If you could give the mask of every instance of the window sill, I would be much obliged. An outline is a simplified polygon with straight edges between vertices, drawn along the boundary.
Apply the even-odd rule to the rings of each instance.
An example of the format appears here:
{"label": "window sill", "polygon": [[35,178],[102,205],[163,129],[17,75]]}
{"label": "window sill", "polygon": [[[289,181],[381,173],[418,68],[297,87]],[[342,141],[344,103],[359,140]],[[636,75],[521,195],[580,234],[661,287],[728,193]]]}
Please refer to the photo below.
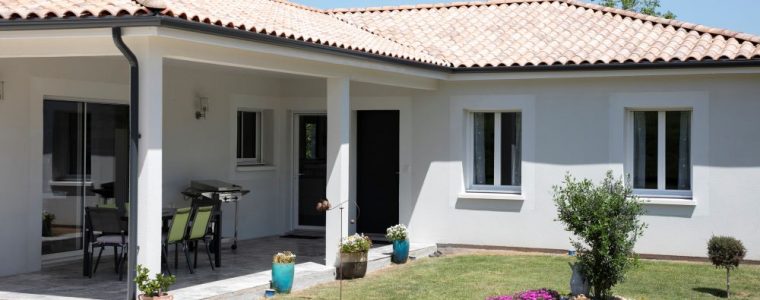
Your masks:
{"label": "window sill", "polygon": [[512,193],[493,193],[471,192],[466,192],[458,194],[458,199],[471,199],[494,200],[517,201],[524,201],[524,198],[522,194]]}
{"label": "window sill", "polygon": [[650,205],[656,205],[679,206],[695,206],[698,204],[693,199],[687,198],[672,198],[650,197],[639,197],[638,199],[639,203]]}
{"label": "window sill", "polygon": [[241,172],[247,172],[266,171],[272,171],[276,169],[277,168],[273,165],[267,165],[261,164],[263,165],[242,165],[236,166],[236,171]]}

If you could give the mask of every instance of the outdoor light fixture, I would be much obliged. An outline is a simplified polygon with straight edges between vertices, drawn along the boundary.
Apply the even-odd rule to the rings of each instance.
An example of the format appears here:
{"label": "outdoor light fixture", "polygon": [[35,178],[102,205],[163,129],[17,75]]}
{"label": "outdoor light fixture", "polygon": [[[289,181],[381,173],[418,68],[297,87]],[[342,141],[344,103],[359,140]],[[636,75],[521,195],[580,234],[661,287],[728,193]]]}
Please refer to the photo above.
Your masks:
{"label": "outdoor light fixture", "polygon": [[4,100],[4,81],[0,81],[0,100]]}
{"label": "outdoor light fixture", "polygon": [[[357,214],[356,219],[351,219],[349,224],[356,224],[356,220],[359,216],[359,209],[358,205],[355,201],[347,200],[339,203],[337,207],[333,207],[329,200],[325,198],[321,198],[317,203],[316,210],[323,213],[336,209],[336,208],[340,210],[340,214],[341,218],[340,226],[339,243],[342,242],[343,236],[343,224],[342,220],[345,206],[343,205],[353,201],[356,206],[357,210]],[[337,268],[339,283],[339,299],[342,299],[342,288],[343,274],[340,273],[342,269],[340,266],[342,263],[342,259],[340,255],[338,255],[338,263],[339,267]],[[340,251],[340,249],[337,250]]]}
{"label": "outdoor light fixture", "polygon": [[206,97],[198,96],[196,102],[196,107],[195,118],[198,119],[204,119],[206,118],[206,114],[208,110],[208,98]]}

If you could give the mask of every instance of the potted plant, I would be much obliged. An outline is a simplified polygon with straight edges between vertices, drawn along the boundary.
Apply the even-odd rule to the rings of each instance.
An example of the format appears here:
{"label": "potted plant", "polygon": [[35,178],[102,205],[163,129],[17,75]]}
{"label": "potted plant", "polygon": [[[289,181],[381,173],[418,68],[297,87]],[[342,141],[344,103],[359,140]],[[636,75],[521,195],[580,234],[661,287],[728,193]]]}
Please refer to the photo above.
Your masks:
{"label": "potted plant", "polygon": [[47,211],[43,211],[42,216],[42,236],[44,237],[48,237],[52,236],[52,223],[56,216],[54,214]]}
{"label": "potted plant", "polygon": [[372,243],[369,237],[363,235],[355,234],[343,239],[340,245],[340,264],[338,272],[339,279],[344,279],[361,278],[365,276],[367,268],[367,256]]}
{"label": "potted plant", "polygon": [[167,293],[169,287],[174,283],[176,279],[174,275],[170,275],[166,276],[162,274],[156,274],[155,279],[150,279],[148,274],[149,270],[142,265],[138,265],[136,271],[138,271],[134,280],[138,288],[143,294],[138,295],[140,300],[173,300],[173,296]]}
{"label": "potted plant", "polygon": [[408,258],[409,254],[409,242],[407,236],[407,230],[406,226],[402,224],[398,224],[387,228],[386,233],[386,238],[393,242],[393,252],[391,256],[391,261],[394,263],[401,264],[406,262]]}
{"label": "potted plant", "polygon": [[294,268],[296,255],[289,251],[276,253],[273,258],[272,273],[272,283],[274,290],[278,293],[290,293],[293,284],[294,276]]}

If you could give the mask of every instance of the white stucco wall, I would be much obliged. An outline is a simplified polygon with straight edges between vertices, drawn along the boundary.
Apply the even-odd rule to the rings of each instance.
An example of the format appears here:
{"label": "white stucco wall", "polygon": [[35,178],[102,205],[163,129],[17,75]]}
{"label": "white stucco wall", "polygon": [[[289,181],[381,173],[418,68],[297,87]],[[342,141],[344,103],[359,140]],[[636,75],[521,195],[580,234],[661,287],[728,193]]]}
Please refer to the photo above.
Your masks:
{"label": "white stucco wall", "polygon": [[[747,258],[760,260],[760,221],[756,216],[760,208],[760,157],[756,150],[760,141],[760,124],[755,117],[760,111],[760,76],[691,76],[675,77],[458,82],[444,83],[438,91],[416,93],[413,102],[413,189],[415,194],[411,222],[412,240],[446,243],[563,249],[569,248],[568,235],[555,219],[556,213],[550,188],[560,182],[567,171],[578,177],[600,179],[609,168],[619,175],[623,172],[623,155],[617,152],[620,147],[614,135],[621,122],[613,108],[620,95],[651,101],[692,101],[691,95],[705,96],[707,105],[695,108],[694,115],[704,114],[702,125],[694,124],[693,139],[704,141],[707,146],[694,149],[694,196],[697,206],[646,205],[648,212],[643,220],[650,225],[636,247],[642,253],[706,257],[706,243],[711,235],[732,235],[742,240],[749,251]],[[535,112],[522,115],[526,130],[534,125],[534,135],[525,136],[523,171],[523,201],[472,199],[457,199],[463,191],[462,159],[464,150],[461,117],[464,107],[519,108],[521,100],[529,102],[522,111]],[[534,139],[535,146],[531,149],[528,139]]]}
{"label": "white stucco wall", "polygon": [[[700,113],[705,113],[706,129],[692,133],[706,142],[706,149],[695,149],[695,170],[695,197],[697,206],[646,206],[651,211],[644,219],[650,226],[636,248],[641,253],[704,256],[706,240],[713,234],[732,235],[744,241],[750,259],[760,259],[760,171],[760,123],[757,118],[760,108],[760,75],[680,76],[676,77],[498,81],[442,82],[436,91],[423,91],[351,82],[351,110],[376,109],[400,109],[400,222],[410,224],[412,241],[564,249],[568,248],[568,235],[556,221],[551,189],[568,170],[578,177],[599,178],[610,168],[620,175],[624,166],[614,132],[620,126],[615,110],[617,99],[641,98],[671,100],[690,95],[704,95]],[[189,205],[178,193],[193,179],[219,179],[239,184],[252,191],[240,204],[240,237],[247,238],[279,234],[291,229],[293,222],[292,117],[295,112],[325,112],[325,80],[246,71],[205,65],[168,62],[164,68],[163,205],[179,207]],[[0,238],[11,246],[0,248],[0,276],[40,269],[41,156],[42,100],[44,95],[96,99],[128,103],[127,66],[120,57],[108,58],[24,59],[0,59],[0,80],[5,81],[5,100],[0,101],[0,206]],[[520,109],[526,130],[533,133],[524,137],[523,201],[459,198],[463,190],[464,109]],[[234,167],[234,111],[237,106],[272,111],[272,166],[243,171]],[[209,109],[206,119],[195,120],[195,96],[208,97]],[[225,223],[225,235],[231,234],[231,218]],[[224,212],[231,217],[230,207]]]}

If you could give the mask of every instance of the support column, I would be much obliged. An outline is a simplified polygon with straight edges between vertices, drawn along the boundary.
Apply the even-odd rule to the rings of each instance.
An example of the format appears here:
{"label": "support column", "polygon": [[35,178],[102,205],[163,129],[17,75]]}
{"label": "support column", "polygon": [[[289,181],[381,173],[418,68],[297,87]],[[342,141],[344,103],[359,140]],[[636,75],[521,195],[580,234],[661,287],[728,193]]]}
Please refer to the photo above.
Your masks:
{"label": "support column", "polygon": [[[349,95],[350,87],[350,79],[345,78],[327,78],[327,117],[328,121],[327,152],[327,182],[326,195],[334,209],[326,213],[326,265],[331,266],[335,265],[339,242],[341,238],[347,236],[349,228],[349,216],[351,211],[355,209],[354,201],[348,201],[350,196],[349,165],[350,126],[351,120],[350,99]],[[344,208],[341,213],[340,207]]]}
{"label": "support column", "polygon": [[147,267],[152,275],[161,271],[161,252],[162,202],[162,150],[163,110],[163,63],[162,54],[159,48],[147,39],[134,48],[137,57],[140,64],[139,73],[139,130],[140,136],[138,154],[138,201],[137,247],[138,245],[137,263]]}

